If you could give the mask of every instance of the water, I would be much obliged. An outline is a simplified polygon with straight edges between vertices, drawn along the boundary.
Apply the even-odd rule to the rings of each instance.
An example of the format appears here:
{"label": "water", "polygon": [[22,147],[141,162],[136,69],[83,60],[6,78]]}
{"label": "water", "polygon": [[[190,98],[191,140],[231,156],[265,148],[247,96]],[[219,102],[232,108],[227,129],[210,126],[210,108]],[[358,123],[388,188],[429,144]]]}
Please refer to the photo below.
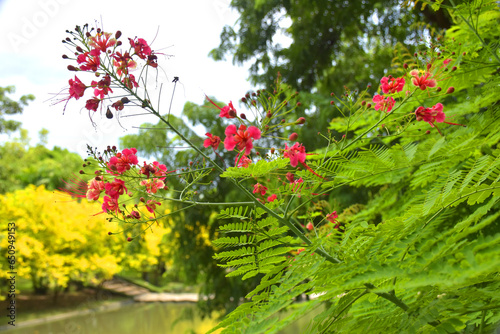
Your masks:
{"label": "water", "polygon": [[[122,306],[117,309],[107,311],[91,312],[85,315],[76,316],[62,320],[48,322],[27,327],[22,326],[12,330],[2,331],[2,334],[107,334],[148,334],[171,333],[177,334],[190,333],[205,333],[218,323],[213,319],[202,319],[197,315],[195,303],[134,303]],[[306,333],[308,318],[300,320],[282,333],[297,334]],[[185,319],[191,314],[191,319]]]}

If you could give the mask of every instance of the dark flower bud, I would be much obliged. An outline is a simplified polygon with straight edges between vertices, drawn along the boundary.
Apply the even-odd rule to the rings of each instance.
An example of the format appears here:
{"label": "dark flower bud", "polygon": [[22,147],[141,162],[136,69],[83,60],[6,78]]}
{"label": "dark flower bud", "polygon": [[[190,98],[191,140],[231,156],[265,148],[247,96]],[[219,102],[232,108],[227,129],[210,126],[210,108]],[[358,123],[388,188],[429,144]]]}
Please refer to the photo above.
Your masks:
{"label": "dark flower bud", "polygon": [[455,90],[453,86],[452,86],[448,88],[446,93],[448,94],[452,94],[454,91]]}
{"label": "dark flower bud", "polygon": [[334,101],[330,101],[330,105],[334,105],[336,103]]}
{"label": "dark flower bud", "polygon": [[273,115],[271,111],[269,111],[266,113],[266,117],[268,118],[272,118],[272,114]]}
{"label": "dark flower bud", "polygon": [[240,116],[241,119],[246,120],[246,115],[243,113],[241,113]]}
{"label": "dark flower bud", "polygon": [[304,117],[301,117],[297,119],[295,123],[298,124],[305,124],[306,120]]}
{"label": "dark flower bud", "polygon": [[303,104],[301,102],[297,102],[296,106],[297,105],[299,107]]}
{"label": "dark flower bud", "polygon": [[292,133],[288,138],[289,141],[294,141],[298,138],[298,134],[296,133]]}
{"label": "dark flower bud", "polygon": [[244,103],[248,102],[246,101],[248,100],[244,97],[242,97],[241,101]]}
{"label": "dark flower bud", "polygon": [[91,36],[90,32],[86,32],[86,37],[90,38]]}
{"label": "dark flower bud", "polygon": [[331,95],[331,97],[335,96],[335,95],[332,91],[330,95]]}
{"label": "dark flower bud", "polygon": [[66,55],[62,55],[63,60],[64,59],[68,59],[68,56]]}
{"label": "dark flower bud", "polygon": [[122,41],[117,41],[116,45],[119,46],[123,45],[122,44]]}
{"label": "dark flower bud", "polygon": [[122,34],[121,31],[117,31],[115,34],[115,39],[119,39],[120,38]]}
{"label": "dark flower bud", "polygon": [[372,104],[370,103],[368,103],[367,106],[367,108],[371,108]]}
{"label": "dark flower bud", "polygon": [[403,67],[405,70],[409,68],[407,67],[409,67],[407,63],[405,63],[404,62]]}
{"label": "dark flower bud", "polygon": [[79,69],[72,65],[68,65],[67,68],[69,71],[79,71]]}
{"label": "dark flower bud", "polygon": [[229,110],[228,115],[232,117],[236,117],[237,115],[235,110]]}
{"label": "dark flower bud", "polygon": [[430,130],[428,130],[424,133],[428,135],[429,133],[430,135]]}
{"label": "dark flower bud", "polygon": [[443,89],[441,87],[437,87],[436,91],[439,92]]}
{"label": "dark flower bud", "polygon": [[127,240],[129,242],[131,242],[133,239],[130,237],[128,237]]}
{"label": "dark flower bud", "polygon": [[80,174],[84,174],[84,171],[82,170],[79,171]]}
{"label": "dark flower bud", "polygon": [[452,71],[458,70],[457,69],[457,67],[455,66],[453,66],[451,70]]}
{"label": "dark flower bud", "polygon": [[131,101],[126,97],[122,97],[120,101],[124,104],[128,103]]}

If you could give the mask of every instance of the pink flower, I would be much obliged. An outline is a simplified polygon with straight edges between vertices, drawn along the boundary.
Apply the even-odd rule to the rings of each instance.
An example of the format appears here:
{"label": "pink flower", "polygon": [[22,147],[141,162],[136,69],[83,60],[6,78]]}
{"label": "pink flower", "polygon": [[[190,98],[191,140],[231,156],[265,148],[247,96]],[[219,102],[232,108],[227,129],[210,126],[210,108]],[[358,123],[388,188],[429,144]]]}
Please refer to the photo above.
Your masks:
{"label": "pink flower", "polygon": [[138,55],[140,59],[145,59],[149,56],[151,55],[152,51],[145,40],[141,38],[137,39],[137,41],[133,40],[130,37],[129,40],[131,46],[134,50],[136,55]]}
{"label": "pink flower", "polygon": [[381,95],[375,95],[373,98],[373,102],[376,103],[375,107],[375,110],[379,110],[389,112],[391,111],[395,104],[395,100],[391,97],[388,97],[386,100],[385,97]]}
{"label": "pink flower", "polygon": [[449,58],[447,60],[446,58],[443,62],[444,65],[450,64],[449,63],[453,60]]}
{"label": "pink flower", "polygon": [[120,153],[118,152],[115,157],[111,157],[108,163],[108,169],[113,172],[116,172],[120,174],[130,169],[132,165],[137,165],[138,161],[137,156],[134,154],[138,151],[134,148],[129,149],[125,149]]}
{"label": "pink flower", "polygon": [[91,86],[95,88],[94,91],[94,96],[99,98],[103,100],[104,96],[109,94],[109,92],[113,92],[111,88],[110,87],[111,83],[111,79],[109,75],[107,73],[99,82],[93,81],[91,82]]}
{"label": "pink flower", "polygon": [[100,50],[98,49],[93,49],[92,51],[83,53],[78,55],[77,59],[77,63],[80,64],[80,69],[83,71],[91,71],[96,72],[100,65],[100,57],[99,59]]}
{"label": "pink flower", "polygon": [[105,188],[104,182],[101,180],[96,180],[96,178],[94,178],[88,182],[87,189],[86,198],[89,200],[93,200],[95,201],[99,199],[100,195],[100,194]]}
{"label": "pink flower", "polygon": [[394,78],[391,76],[387,77],[384,77],[380,80],[381,86],[383,93],[388,94],[388,93],[392,94],[397,92],[401,92],[403,90],[405,83],[405,79],[403,78]]}
{"label": "pink flower", "polygon": [[119,196],[122,195],[127,192],[127,188],[125,187],[125,183],[123,180],[117,179],[115,178],[113,182],[109,182],[105,184],[105,193],[111,197],[111,198],[118,199]]}
{"label": "pink flower", "polygon": [[163,181],[168,173],[174,172],[172,171],[169,172],[164,164],[161,164],[157,161],[155,161],[151,164],[146,164],[146,162],[144,162],[144,166],[140,168],[139,174],[147,175],[145,177],[149,178],[151,173],[152,174],[157,177],[158,177],[158,179]]}
{"label": "pink flower", "polygon": [[[252,162],[252,160],[250,159],[245,155],[238,154],[235,159],[235,166],[237,163],[237,167],[247,168]],[[240,157],[241,155],[241,159]]]}
{"label": "pink flower", "polygon": [[313,222],[308,222],[306,226],[306,229],[310,231],[313,230],[314,226],[312,223]]}
{"label": "pink flower", "polygon": [[337,220],[338,216],[338,215],[336,211],[331,212],[333,213],[327,214],[326,219],[330,222],[336,224],[337,224],[336,218]]}
{"label": "pink flower", "polygon": [[296,167],[299,162],[304,163],[306,158],[305,147],[297,142],[290,148],[285,143],[285,150],[283,156],[290,159],[290,162],[291,166]]}
{"label": "pink flower", "polygon": [[163,189],[165,186],[164,182],[162,180],[156,179],[147,179],[141,181],[140,184],[141,185],[146,187],[146,191],[149,193],[157,193],[158,189]]}
{"label": "pink flower", "polygon": [[105,212],[113,211],[117,213],[121,210],[119,210],[119,206],[117,198],[112,198],[108,196],[105,196],[104,195],[102,208],[104,212]]}
{"label": "pink flower", "polygon": [[275,194],[273,194],[269,196],[268,195],[267,200],[268,202],[272,202],[277,199],[277,195]]}
{"label": "pink flower", "polygon": [[97,111],[98,108],[101,101],[102,100],[95,97],[94,98],[87,100],[86,103],[85,108],[89,110],[90,111]]}
{"label": "pink flower", "polygon": [[90,46],[103,52],[106,52],[107,48],[113,47],[116,43],[116,39],[112,38],[110,38],[112,34],[110,33],[106,33],[100,32],[95,36],[91,37],[90,40],[89,44]]}
{"label": "pink flower", "polygon": [[417,70],[412,70],[410,73],[411,76],[413,76],[412,81],[413,85],[417,86],[418,87],[422,90],[424,90],[428,87],[433,88],[431,87],[435,87],[437,83],[435,79],[429,79],[432,73],[426,72],[421,76],[419,78],[419,71]]}
{"label": "pink flower", "polygon": [[212,150],[217,150],[221,140],[219,136],[215,136],[209,133],[206,133],[206,136],[210,138],[205,139],[204,143],[204,147],[207,148],[211,146],[214,149]]}
{"label": "pink flower", "polygon": [[260,193],[263,197],[266,193],[268,188],[264,186],[259,183],[258,183],[254,185],[254,188],[253,193]]}
{"label": "pink flower", "polygon": [[84,95],[84,93],[87,87],[85,84],[83,84],[77,76],[75,76],[75,80],[71,79],[69,81],[69,85],[70,85],[69,89],[69,93],[70,95],[68,99],[72,98],[76,98],[74,99],[77,100]]}
{"label": "pink flower", "polygon": [[128,74],[130,75],[126,75],[122,80],[123,84],[125,84],[129,89],[133,89],[135,87],[139,87],[138,83],[136,82],[135,77],[133,74]]}
{"label": "pink flower", "polygon": [[116,52],[113,56],[114,60],[113,64],[116,68],[116,72],[120,78],[123,74],[127,74],[129,73],[129,69],[132,70],[136,68],[137,64],[135,61],[134,62],[128,52],[126,52],[123,54],[119,53],[121,52]]}
{"label": "pink flower", "polygon": [[149,212],[154,214],[154,210],[156,209],[156,206],[161,206],[161,203],[154,200],[148,200],[146,206],[146,207]]}
{"label": "pink flower", "polygon": [[248,155],[253,147],[253,139],[259,139],[261,135],[261,131],[255,126],[251,126],[247,129],[245,125],[240,125],[238,130],[235,125],[230,125],[226,128],[225,133],[226,137],[224,142],[224,146],[226,150],[231,151],[237,146],[238,150],[242,151],[243,149],[246,155]]}
{"label": "pink flower", "polygon": [[454,123],[446,122],[445,119],[446,117],[443,111],[443,106],[441,103],[437,103],[436,105],[431,108],[426,108],[422,106],[418,107],[415,111],[417,121],[424,121],[428,123],[433,127],[435,127],[442,136],[442,134],[439,129],[434,123],[446,123],[446,124],[463,126],[465,125]]}
{"label": "pink flower", "polygon": [[212,104],[220,110],[220,117],[229,118],[227,119],[235,118],[237,114],[236,115],[236,111],[232,104],[232,101],[230,101],[229,105],[222,108],[220,107],[216,104],[207,96],[206,97],[209,101]]}

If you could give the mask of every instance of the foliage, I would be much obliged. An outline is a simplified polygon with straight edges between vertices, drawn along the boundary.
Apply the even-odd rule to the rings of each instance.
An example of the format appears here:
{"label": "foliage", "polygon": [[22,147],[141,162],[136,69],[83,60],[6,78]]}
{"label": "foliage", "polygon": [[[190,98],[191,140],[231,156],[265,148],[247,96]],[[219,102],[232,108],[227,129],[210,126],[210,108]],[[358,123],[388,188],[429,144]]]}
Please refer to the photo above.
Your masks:
{"label": "foliage", "polygon": [[12,141],[0,146],[0,155],[2,158],[0,161],[0,193],[12,192],[12,191],[23,188],[31,184],[38,186],[43,185],[50,190],[58,189],[66,187],[63,180],[69,178],[81,165],[82,159],[78,154],[69,152],[68,150],[55,147],[51,150],[39,145],[32,147],[25,148],[23,144],[16,141]]}
{"label": "foliage", "polygon": [[[99,207],[93,203],[79,202],[72,200],[68,201],[68,196],[62,193],[49,191],[42,186],[36,187],[32,185],[24,189],[0,196],[0,220],[5,227],[9,223],[15,223],[15,232],[16,268],[18,276],[30,279],[36,292],[45,294],[50,289],[59,291],[67,286],[70,281],[81,282],[85,284],[97,284],[119,272],[122,255],[119,251],[121,247],[119,241],[108,236],[107,232],[110,226],[105,224],[102,217],[89,216],[89,213],[99,213]],[[3,274],[7,276],[8,266],[5,256],[1,262]],[[8,241],[5,234],[0,241],[2,249],[7,249]]]}
{"label": "foliage", "polygon": [[21,96],[19,101],[11,100],[6,94],[13,94],[15,90],[14,86],[8,86],[6,87],[0,87],[0,133],[9,133],[15,131],[20,127],[21,123],[17,121],[4,119],[4,115],[12,115],[22,113],[23,107],[27,105],[30,101],[34,100],[34,96],[30,94]]}
{"label": "foliage", "polygon": [[[78,68],[70,64],[69,70],[94,73],[107,79],[86,103],[90,112],[116,98],[106,87],[120,88],[121,99],[157,117],[164,127],[154,126],[163,136],[189,145],[174,157],[197,157],[197,161],[183,162],[173,171],[158,162],[139,164],[135,148],[119,150],[108,148],[103,154],[91,149],[91,164],[99,167],[86,196],[104,202],[102,207],[110,219],[138,229],[148,230],[160,216],[158,207],[169,200],[185,213],[205,207],[222,207],[218,222],[205,224],[211,227],[218,223],[220,234],[213,243],[228,277],[259,282],[246,299],[215,328],[227,333],[275,333],[312,309],[318,312],[310,325],[315,332],[482,332],[494,330],[500,321],[499,277],[500,259],[500,197],[499,138],[498,69],[500,65],[498,46],[498,4],[492,0],[448,6],[443,4],[456,24],[443,36],[430,33],[415,53],[398,43],[390,73],[380,79],[380,87],[368,88],[359,93],[348,90],[330,103],[339,113],[329,124],[329,133],[317,135],[327,144],[309,154],[294,130],[308,121],[306,116],[295,116],[302,103],[293,101],[297,93],[279,77],[271,88],[244,97],[249,112],[238,113],[231,102],[223,107],[207,98],[210,104],[220,111],[220,124],[224,128],[225,140],[220,139],[221,132],[207,133],[203,142],[176,118],[155,109],[142,79],[147,71],[153,52],[144,40],[130,40],[130,55],[124,58],[115,41],[101,51],[95,41],[110,34],[76,27],[71,44],[76,47]],[[211,181],[213,172],[249,201],[237,201],[239,197],[220,203],[210,201],[198,189],[214,192]],[[123,69],[138,61],[144,63],[138,85],[128,85],[132,75]],[[70,81],[70,98],[80,99],[87,87],[76,78]],[[292,307],[292,303],[304,295],[310,297],[304,303]],[[222,142],[229,162],[219,154]],[[442,3],[436,2],[432,8],[438,9]],[[289,312],[280,319],[280,311]],[[260,0],[255,8],[267,3]]]}

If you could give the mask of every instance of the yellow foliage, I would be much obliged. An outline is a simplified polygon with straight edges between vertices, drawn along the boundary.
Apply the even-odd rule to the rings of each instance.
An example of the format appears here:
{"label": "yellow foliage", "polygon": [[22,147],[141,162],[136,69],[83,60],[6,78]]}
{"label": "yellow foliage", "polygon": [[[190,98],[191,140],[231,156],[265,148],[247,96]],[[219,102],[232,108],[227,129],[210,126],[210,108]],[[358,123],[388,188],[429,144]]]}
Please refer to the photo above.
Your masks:
{"label": "yellow foliage", "polygon": [[[53,287],[65,287],[71,278],[88,283],[96,283],[111,276],[120,271],[123,243],[121,239],[108,236],[107,232],[115,227],[106,221],[104,215],[93,215],[102,211],[98,203],[78,202],[59,192],[46,191],[44,187],[29,186],[25,189],[6,194],[0,196],[0,224],[5,227],[9,223],[15,223],[16,231],[16,239],[14,244],[16,252],[16,262],[15,266],[18,276],[45,282]],[[8,245],[7,234],[3,232],[0,236],[0,247],[5,250]],[[2,270],[2,277],[6,275],[8,267],[7,259],[3,256],[0,262]]]}

